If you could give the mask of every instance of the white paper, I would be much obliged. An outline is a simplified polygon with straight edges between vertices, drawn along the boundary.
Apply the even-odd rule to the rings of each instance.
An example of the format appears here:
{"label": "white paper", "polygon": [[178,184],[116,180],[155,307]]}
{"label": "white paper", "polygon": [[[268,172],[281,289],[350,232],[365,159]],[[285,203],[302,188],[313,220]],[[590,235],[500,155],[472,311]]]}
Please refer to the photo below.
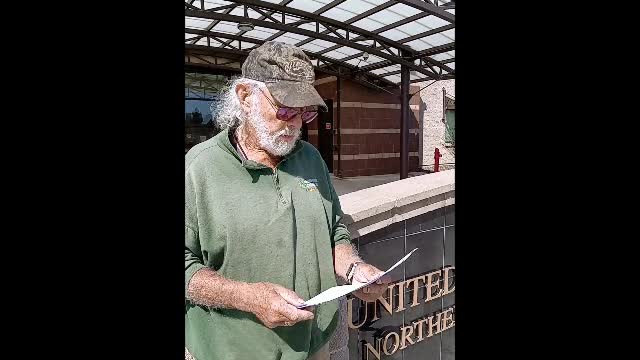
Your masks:
{"label": "white paper", "polygon": [[333,287],[323,292],[301,304],[296,308],[302,308],[310,306],[318,305],[325,302],[337,299],[361,288],[370,285],[394,269],[401,264],[418,249],[415,248],[383,273],[366,283],[361,283],[355,282],[352,284]]}

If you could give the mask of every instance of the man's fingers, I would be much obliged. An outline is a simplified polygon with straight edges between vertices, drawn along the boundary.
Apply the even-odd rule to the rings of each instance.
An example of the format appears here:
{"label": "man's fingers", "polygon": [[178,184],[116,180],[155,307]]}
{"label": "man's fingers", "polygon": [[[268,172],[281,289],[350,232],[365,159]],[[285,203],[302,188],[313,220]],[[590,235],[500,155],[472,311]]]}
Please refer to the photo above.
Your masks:
{"label": "man's fingers", "polygon": [[384,292],[388,287],[386,284],[377,284],[375,283],[368,286],[366,287],[370,290],[367,292],[372,293],[374,293],[379,294]]}
{"label": "man's fingers", "polygon": [[254,286],[259,290],[258,295],[261,305],[254,313],[261,322],[266,326],[270,328],[281,326],[292,326],[301,321],[309,320],[314,318],[313,307],[305,309],[297,309],[296,306],[304,303],[304,300],[298,296],[295,292],[278,285],[270,283],[258,283]]}
{"label": "man's fingers", "polygon": [[362,283],[366,283],[373,277],[369,277],[368,274],[364,273],[365,272],[356,271],[356,273],[354,274],[352,282],[355,283],[355,282]]}
{"label": "man's fingers", "polygon": [[[382,273],[375,273],[373,274],[362,274],[359,276],[354,276],[354,278],[353,283],[357,282],[362,283],[367,283],[374,279]],[[382,278],[376,280],[374,283],[381,284],[385,277],[384,275]]]}
{"label": "man's fingers", "polygon": [[298,309],[288,304],[284,304],[279,310],[281,315],[283,318],[281,324],[285,326],[290,326],[298,322],[313,319],[314,315],[312,312],[306,310]]}
{"label": "man's fingers", "polygon": [[292,326],[297,323],[301,321],[304,321],[313,319],[314,315],[313,313],[305,310],[302,310],[296,309],[295,313],[290,315],[293,319],[286,320],[281,323],[281,326]]}
{"label": "man's fingers", "polygon": [[[369,264],[362,264],[356,269],[356,273],[354,275],[353,280],[362,283],[366,283],[375,279],[381,276],[384,272],[378,269],[374,266]],[[377,282],[383,279],[377,279],[376,282]]]}
{"label": "man's fingers", "polygon": [[314,318],[314,316],[313,312],[301,309],[296,309],[297,322],[302,321],[310,320]]}
{"label": "man's fingers", "polygon": [[304,303],[304,300],[297,295],[294,291],[278,286],[274,286],[274,290],[286,301],[290,304],[295,306]]}
{"label": "man's fingers", "polygon": [[[292,305],[283,297],[285,301],[280,304],[277,309],[285,321],[283,322],[289,322],[296,323],[300,321],[308,320],[313,319],[314,315],[313,312],[303,309],[298,309]],[[300,298],[300,303],[303,302]]]}
{"label": "man's fingers", "polygon": [[384,291],[389,287],[385,284],[375,284],[375,283],[370,285],[363,288],[362,287],[362,292],[365,294],[371,294],[380,295],[384,293]]}
{"label": "man's fingers", "polygon": [[286,316],[291,320],[295,322],[303,321],[313,319],[314,315],[311,309],[299,309],[294,306],[301,305],[305,301],[297,295],[294,291],[282,287],[278,287],[274,290],[289,304],[286,307]]}
{"label": "man's fingers", "polygon": [[281,326],[292,326],[301,321],[310,320],[314,318],[314,307],[310,307],[306,309],[299,309],[295,307],[304,303],[304,300],[293,291],[276,284],[267,283],[260,285],[268,288],[267,292],[263,296],[268,305],[256,314],[260,320],[266,326],[270,328]]}

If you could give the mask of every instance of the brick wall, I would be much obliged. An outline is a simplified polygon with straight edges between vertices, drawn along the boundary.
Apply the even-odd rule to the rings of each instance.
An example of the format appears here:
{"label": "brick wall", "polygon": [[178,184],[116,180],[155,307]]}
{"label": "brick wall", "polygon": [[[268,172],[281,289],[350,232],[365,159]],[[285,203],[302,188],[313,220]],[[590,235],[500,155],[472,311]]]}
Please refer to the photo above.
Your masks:
{"label": "brick wall", "polygon": [[[379,90],[370,89],[348,80],[342,80],[340,139],[340,155],[334,150],[334,174],[340,169],[344,177],[377,175],[381,174],[400,173],[400,122],[401,116],[399,90],[392,94]],[[409,163],[409,171],[417,171],[420,167],[419,141],[420,137],[420,113],[421,101],[419,95],[411,98],[409,149],[410,154]],[[334,100],[333,127],[337,130],[337,83],[335,77],[321,77],[316,80],[316,88],[322,97]],[[309,142],[318,147],[317,122],[312,122],[309,126]],[[410,92],[415,92],[420,88],[412,85]],[[334,134],[334,145],[338,146],[338,137]]]}

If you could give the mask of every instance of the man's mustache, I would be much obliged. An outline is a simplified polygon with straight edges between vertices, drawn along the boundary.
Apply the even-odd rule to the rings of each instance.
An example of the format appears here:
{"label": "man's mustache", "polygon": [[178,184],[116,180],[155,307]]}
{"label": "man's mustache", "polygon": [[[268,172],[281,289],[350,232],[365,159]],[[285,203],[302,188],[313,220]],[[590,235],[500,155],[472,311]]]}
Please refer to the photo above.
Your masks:
{"label": "man's mustache", "polygon": [[300,129],[295,129],[287,127],[285,127],[285,128],[277,133],[276,136],[293,136],[298,134],[299,132],[300,134]]}

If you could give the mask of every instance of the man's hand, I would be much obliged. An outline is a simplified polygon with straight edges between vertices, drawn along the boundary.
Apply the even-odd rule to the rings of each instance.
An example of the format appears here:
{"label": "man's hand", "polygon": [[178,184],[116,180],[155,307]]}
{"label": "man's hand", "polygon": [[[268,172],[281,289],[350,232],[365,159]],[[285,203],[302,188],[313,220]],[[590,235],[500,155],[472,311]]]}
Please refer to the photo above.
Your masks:
{"label": "man's hand", "polygon": [[236,309],[241,311],[253,313],[266,327],[273,328],[279,326],[291,326],[298,322],[313,319],[314,307],[309,307],[304,310],[298,309],[294,306],[304,302],[295,292],[278,285],[270,283],[249,283],[236,281],[225,278],[210,268],[203,268],[193,275],[188,285],[187,298],[193,303],[218,308]]}
{"label": "man's hand", "polygon": [[261,282],[250,284],[253,299],[253,303],[249,310],[268,328],[274,328],[280,326],[291,326],[298,322],[313,319],[314,315],[311,308],[306,308],[312,311],[295,308],[295,305],[301,305],[304,301],[293,291],[272,283]]}
{"label": "man's hand", "polygon": [[[371,284],[354,292],[354,295],[365,301],[372,302],[382,295],[387,288],[390,281],[389,277],[386,275]],[[383,272],[372,265],[364,263],[361,263],[356,266],[356,270],[351,283],[366,283],[383,273]]]}

